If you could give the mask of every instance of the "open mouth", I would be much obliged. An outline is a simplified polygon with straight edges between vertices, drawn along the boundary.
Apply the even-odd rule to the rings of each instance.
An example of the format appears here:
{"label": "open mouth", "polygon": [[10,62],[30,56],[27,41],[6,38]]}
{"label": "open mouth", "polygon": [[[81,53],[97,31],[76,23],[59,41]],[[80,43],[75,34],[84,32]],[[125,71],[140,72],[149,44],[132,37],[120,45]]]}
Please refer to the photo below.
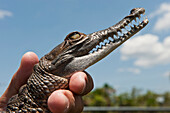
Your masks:
{"label": "open mouth", "polygon": [[144,8],[135,8],[131,10],[130,15],[127,16],[121,20],[121,21],[114,25],[104,30],[99,31],[89,34],[83,39],[81,43],[84,42],[84,47],[81,52],[78,52],[78,56],[74,57],[74,61],[73,59],[66,68],[72,67],[74,71],[81,71],[96,63],[105,57],[114,50],[131,37],[138,32],[147,25],[149,21],[148,20],[145,16],[144,18],[145,10]]}
{"label": "open mouth", "polygon": [[131,10],[131,14],[127,16],[118,23],[117,24],[113,26],[108,28],[108,29],[93,33],[92,35],[94,36],[97,36],[97,38],[95,37],[94,41],[96,38],[98,41],[99,42],[95,44],[97,45],[92,45],[94,46],[90,49],[89,54],[91,54],[97,52],[98,52],[105,47],[115,44],[115,47],[117,47],[127,40],[128,39],[138,32],[147,25],[149,21],[145,15],[145,9],[143,8],[136,8]]}

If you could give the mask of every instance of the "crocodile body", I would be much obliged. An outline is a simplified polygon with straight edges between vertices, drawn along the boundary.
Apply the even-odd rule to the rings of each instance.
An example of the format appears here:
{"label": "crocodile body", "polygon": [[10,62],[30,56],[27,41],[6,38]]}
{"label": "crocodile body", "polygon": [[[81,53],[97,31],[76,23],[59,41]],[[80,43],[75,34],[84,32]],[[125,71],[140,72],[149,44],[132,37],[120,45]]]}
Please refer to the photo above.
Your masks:
{"label": "crocodile body", "polygon": [[[119,22],[113,26],[112,26],[107,29],[95,32],[87,35],[83,33],[77,32],[73,32],[67,35],[64,41],[56,47],[50,52],[40,59],[39,63],[34,66],[33,73],[29,78],[26,84],[21,87],[18,94],[13,96],[9,101],[5,112],[18,112],[16,113],[23,112],[48,113],[50,112],[47,105],[47,100],[52,92],[58,89],[69,89],[68,85],[70,76],[74,73],[78,71],[82,71],[100,60],[106,56],[128,39],[143,28],[148,24],[148,19],[146,18],[141,21],[136,25],[132,25],[132,21],[135,20],[145,13],[145,8],[135,8],[131,10],[129,15],[124,18]],[[129,29],[125,28],[129,25]]]}

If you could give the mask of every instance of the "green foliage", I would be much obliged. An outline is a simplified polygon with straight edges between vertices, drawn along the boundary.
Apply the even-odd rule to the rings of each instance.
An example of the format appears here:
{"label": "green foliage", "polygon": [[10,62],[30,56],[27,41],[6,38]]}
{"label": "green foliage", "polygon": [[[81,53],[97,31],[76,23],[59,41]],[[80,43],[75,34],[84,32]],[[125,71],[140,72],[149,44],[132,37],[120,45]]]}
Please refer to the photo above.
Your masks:
{"label": "green foliage", "polygon": [[[170,106],[170,92],[166,92],[163,94],[158,94],[152,91],[147,91],[146,93],[142,94],[140,89],[134,88],[133,88],[131,92],[127,92],[117,95],[115,89],[110,86],[107,84],[105,84],[102,88],[98,88],[93,91],[87,95],[83,97],[85,105],[86,106]],[[161,101],[158,100],[161,98]]]}
{"label": "green foliage", "polygon": [[112,100],[111,101],[112,97],[111,99],[110,94],[111,92],[112,94],[116,91],[114,89],[109,86],[109,85],[106,84],[102,87],[104,88],[98,88],[90,93],[88,95],[84,96],[84,101],[85,105],[90,106],[109,106],[113,103],[111,102]]}
{"label": "green foliage", "polygon": [[164,105],[169,105],[170,107],[170,92],[167,92],[163,94],[164,100]]}

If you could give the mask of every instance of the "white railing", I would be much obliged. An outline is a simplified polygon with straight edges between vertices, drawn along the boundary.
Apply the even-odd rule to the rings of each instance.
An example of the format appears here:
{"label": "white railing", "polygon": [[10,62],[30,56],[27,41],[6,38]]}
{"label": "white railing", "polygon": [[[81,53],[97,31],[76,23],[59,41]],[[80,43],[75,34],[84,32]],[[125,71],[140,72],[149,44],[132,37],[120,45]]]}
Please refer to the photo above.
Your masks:
{"label": "white railing", "polygon": [[127,112],[140,112],[138,111],[143,112],[170,112],[170,107],[99,107],[93,106],[95,107],[84,107],[83,113],[88,112],[93,112],[102,111],[100,112],[105,111],[120,112],[124,112],[122,111]]}

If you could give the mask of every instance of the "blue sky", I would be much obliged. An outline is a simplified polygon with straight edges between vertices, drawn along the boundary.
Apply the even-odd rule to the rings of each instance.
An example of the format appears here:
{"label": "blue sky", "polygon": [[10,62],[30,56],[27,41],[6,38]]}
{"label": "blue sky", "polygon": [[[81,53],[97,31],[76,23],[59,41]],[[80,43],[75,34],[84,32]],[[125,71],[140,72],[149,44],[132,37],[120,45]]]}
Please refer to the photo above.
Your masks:
{"label": "blue sky", "polygon": [[0,75],[1,79],[0,84],[0,94],[2,94],[8,85],[11,78],[19,66],[22,55],[29,51],[35,52],[40,58],[57,45],[62,42],[66,35],[71,32],[76,30],[87,34],[96,31],[104,29],[114,24],[127,15],[132,8],[139,7],[144,7],[150,21],[149,25],[139,33],[104,59],[86,70],[94,77],[95,88],[103,86],[105,82],[116,88],[118,94],[119,93],[129,91],[134,87],[142,89],[143,91],[150,90],[160,93],[167,91],[170,91],[170,80],[169,76],[170,70],[170,19],[170,4],[169,0],[156,0],[152,1],[146,0],[104,0],[88,0],[84,1],[80,0],[49,0],[51,1],[43,0],[31,0],[27,1],[21,0],[0,0],[0,63],[1,61],[0,70],[1,74]]}

